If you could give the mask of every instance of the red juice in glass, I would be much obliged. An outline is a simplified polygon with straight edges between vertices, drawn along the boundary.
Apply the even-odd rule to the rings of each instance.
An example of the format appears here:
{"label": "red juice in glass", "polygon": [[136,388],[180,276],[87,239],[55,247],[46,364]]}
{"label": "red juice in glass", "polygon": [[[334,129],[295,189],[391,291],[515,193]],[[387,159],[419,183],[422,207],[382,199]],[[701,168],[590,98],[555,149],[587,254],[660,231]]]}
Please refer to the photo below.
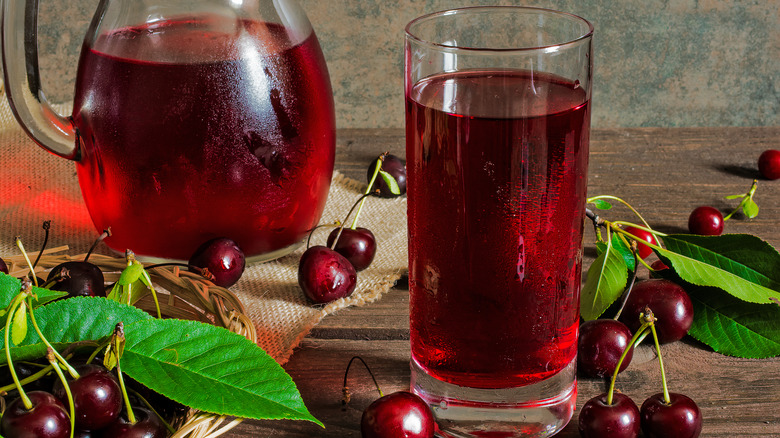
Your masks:
{"label": "red juice in glass", "polygon": [[309,230],[317,224],[325,203],[333,171],[335,139],[334,105],[325,62],[314,33],[297,44],[283,25],[205,15],[165,20],[103,33],[84,48],[80,61],[73,116],[82,143],[77,171],[86,205],[98,231],[110,227],[113,235],[105,241],[117,251],[132,249],[136,254],[184,260],[204,241],[222,236],[235,240],[248,256],[270,254],[298,244]]}
{"label": "red juice in glass", "polygon": [[470,70],[433,75],[416,83],[406,97],[410,284],[411,344],[412,358],[427,374],[439,380],[464,387],[493,389],[525,386],[550,378],[573,362],[576,352],[581,274],[581,247],[586,189],[590,108],[587,93],[577,84],[549,74],[519,70]]}

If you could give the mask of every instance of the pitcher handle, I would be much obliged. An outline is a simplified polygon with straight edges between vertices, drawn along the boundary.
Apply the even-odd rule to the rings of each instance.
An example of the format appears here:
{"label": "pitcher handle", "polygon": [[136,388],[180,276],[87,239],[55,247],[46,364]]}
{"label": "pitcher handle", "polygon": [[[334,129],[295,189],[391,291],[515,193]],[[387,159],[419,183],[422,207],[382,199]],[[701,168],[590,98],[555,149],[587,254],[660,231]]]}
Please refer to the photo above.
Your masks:
{"label": "pitcher handle", "polygon": [[[2,60],[5,87],[10,107],[16,118],[28,135],[43,148],[59,156],[73,160],[78,160],[80,150],[77,146],[78,133],[70,118],[58,114],[51,106],[45,96],[41,86],[38,62],[37,31],[38,0],[4,0],[1,13],[2,47]],[[18,44],[18,39],[21,34],[24,38],[23,44]]]}

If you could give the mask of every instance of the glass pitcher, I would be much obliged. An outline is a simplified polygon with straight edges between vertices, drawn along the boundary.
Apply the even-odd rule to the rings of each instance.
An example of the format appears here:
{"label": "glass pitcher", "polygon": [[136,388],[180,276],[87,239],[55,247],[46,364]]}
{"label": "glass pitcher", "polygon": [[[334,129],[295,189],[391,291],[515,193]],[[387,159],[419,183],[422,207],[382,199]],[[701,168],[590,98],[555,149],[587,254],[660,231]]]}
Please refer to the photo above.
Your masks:
{"label": "glass pitcher", "polygon": [[268,260],[292,251],[321,217],[331,181],[335,152],[335,114],[330,80],[320,46],[305,13],[294,0],[101,0],[84,41],[79,62],[72,116],[63,117],[51,109],[41,89],[37,53],[37,0],[5,0],[3,7],[3,66],[8,99],[20,124],[41,147],[75,162],[82,195],[97,231],[112,230],[105,243],[122,254],[127,248],[146,258],[187,260],[200,244],[214,237],[227,237],[237,242],[249,258]]}

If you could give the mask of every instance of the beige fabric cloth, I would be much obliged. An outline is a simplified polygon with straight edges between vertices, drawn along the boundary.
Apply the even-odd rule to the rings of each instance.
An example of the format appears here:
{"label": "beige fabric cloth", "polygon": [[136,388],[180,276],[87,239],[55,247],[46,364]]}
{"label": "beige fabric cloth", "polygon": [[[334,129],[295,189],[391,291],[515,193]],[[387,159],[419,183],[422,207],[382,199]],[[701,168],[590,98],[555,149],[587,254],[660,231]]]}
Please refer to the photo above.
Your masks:
{"label": "beige fabric cloth", "polygon": [[[309,304],[297,284],[297,265],[304,247],[278,260],[248,266],[241,280],[230,289],[240,298],[257,329],[259,345],[280,363],[285,363],[304,336],[326,316],[350,306],[364,305],[380,298],[407,269],[406,197],[392,199],[369,198],[360,217],[360,225],[373,231],[378,243],[378,252],[371,266],[358,274],[358,284],[355,292],[349,297],[322,306]],[[6,101],[4,93],[0,89],[0,256],[19,254],[13,239],[19,235],[28,250],[37,251],[43,240],[42,222],[52,220],[49,246],[69,245],[73,254],[85,253],[98,234],[93,227],[81,197],[73,163],[42,151],[18,126]],[[365,183],[349,179],[336,172],[322,219],[323,224],[342,219],[366,187]],[[318,230],[313,237],[313,244],[324,244],[328,230]]]}

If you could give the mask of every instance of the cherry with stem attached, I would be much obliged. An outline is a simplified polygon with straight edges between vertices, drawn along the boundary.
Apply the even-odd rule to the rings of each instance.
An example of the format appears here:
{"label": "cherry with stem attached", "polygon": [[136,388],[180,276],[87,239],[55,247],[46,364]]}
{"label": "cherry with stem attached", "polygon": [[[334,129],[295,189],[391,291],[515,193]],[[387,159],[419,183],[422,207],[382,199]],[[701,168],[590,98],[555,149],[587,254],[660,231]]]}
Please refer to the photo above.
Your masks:
{"label": "cherry with stem attached", "polygon": [[[618,320],[620,310],[613,319],[597,319],[586,321],[581,325],[578,340],[578,371],[587,376],[594,377],[602,377],[613,374],[616,370],[620,372],[627,368],[631,361],[633,354],[633,348],[628,348],[627,353],[623,354],[627,347],[632,336],[631,331],[624,323]],[[627,298],[636,279],[636,267],[632,272],[632,278],[624,294]],[[637,252],[635,248],[633,252],[636,266]]]}
{"label": "cherry with stem attached", "polygon": [[351,295],[357,285],[357,272],[354,266],[346,257],[335,250],[342,232],[345,230],[344,225],[360,202],[370,195],[364,194],[354,203],[340,227],[333,231],[337,232],[330,247],[319,245],[308,247],[301,257],[298,268],[298,283],[307,298],[314,303],[323,304]]}
{"label": "cherry with stem attached", "polygon": [[689,216],[688,225],[689,231],[694,234],[715,236],[723,234],[725,223],[736,213],[741,210],[747,218],[755,218],[758,214],[759,208],[753,198],[757,189],[757,181],[753,180],[751,187],[746,193],[728,196],[724,199],[740,199],[740,204],[724,217],[720,211],[713,207],[709,206],[700,206],[694,209]]}
{"label": "cherry with stem attached", "polygon": [[354,267],[357,272],[366,269],[372,262],[375,256],[377,248],[376,239],[374,235],[369,229],[362,227],[357,227],[358,220],[365,204],[367,196],[371,194],[374,183],[382,170],[384,159],[384,154],[377,161],[373,172],[370,178],[368,186],[364,194],[359,200],[359,206],[350,228],[341,227],[333,230],[329,235],[327,241],[327,246],[344,256]]}
{"label": "cherry with stem attached", "polygon": [[106,296],[104,276],[100,268],[88,261],[89,258],[94,250],[101,241],[110,236],[110,229],[106,229],[93,243],[89,250],[82,261],[70,261],[62,263],[54,267],[49,273],[46,282],[50,286],[52,290],[64,291],[68,293],[68,297],[83,296]]}
{"label": "cherry with stem attached", "polygon": [[369,405],[364,411],[361,418],[361,438],[393,438],[397,437],[412,438],[434,438],[435,423],[432,411],[426,402],[417,395],[407,391],[400,391],[385,395],[382,391],[371,369],[361,357],[355,356],[350,359],[345,372],[343,390],[343,404],[348,404],[350,397],[347,382],[348,373],[353,362],[358,359],[369,372],[380,397]]}
{"label": "cherry with stem attached", "polygon": [[[367,192],[373,193],[377,196],[388,198],[396,197],[406,193],[407,185],[407,174],[404,160],[394,155],[385,152],[375,159],[367,170],[367,176],[369,183]],[[375,175],[375,167],[382,167],[381,178],[377,179]]]}
{"label": "cherry with stem attached", "polygon": [[702,419],[700,410],[693,400],[682,394],[669,392],[666,377],[658,336],[654,322],[655,318],[650,310],[646,307],[646,312],[641,316],[649,322],[649,328],[652,333],[659,364],[662,381],[662,392],[654,395],[645,400],[640,409],[640,420],[641,428],[645,438],[695,438],[700,435],[702,428]]}
{"label": "cherry with stem attached", "polygon": [[620,438],[637,438],[640,428],[640,413],[635,403],[627,396],[621,393],[615,393],[615,383],[622,364],[640,337],[650,324],[644,324],[633,336],[620,357],[611,378],[608,392],[589,399],[582,408],[578,420],[578,427],[580,434],[583,438],[599,438],[603,437]]}

